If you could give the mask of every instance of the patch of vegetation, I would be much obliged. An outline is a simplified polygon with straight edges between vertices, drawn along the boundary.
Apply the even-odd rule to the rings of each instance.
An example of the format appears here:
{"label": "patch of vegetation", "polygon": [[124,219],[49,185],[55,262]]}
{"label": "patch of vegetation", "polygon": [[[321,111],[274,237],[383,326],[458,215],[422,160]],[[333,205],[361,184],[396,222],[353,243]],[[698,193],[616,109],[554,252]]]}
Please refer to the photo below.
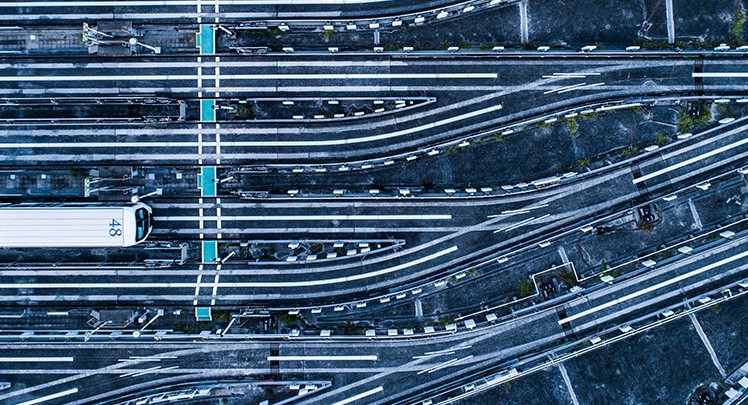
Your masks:
{"label": "patch of vegetation", "polygon": [[616,268],[617,269],[608,270],[605,274],[615,278],[621,276],[622,273],[621,273],[620,269]]}
{"label": "patch of vegetation", "polygon": [[681,111],[679,115],[677,128],[679,133],[686,133],[690,131],[695,124],[693,118],[685,111]]}
{"label": "patch of vegetation", "polygon": [[537,123],[537,127],[541,129],[546,130],[550,129],[552,126],[552,124],[544,121],[542,121]]}
{"label": "patch of vegetation", "polygon": [[574,138],[578,137],[579,134],[578,131],[579,126],[577,120],[574,118],[567,118],[566,121],[566,127],[570,135]]}
{"label": "patch of vegetation", "polygon": [[723,104],[717,104],[717,107],[720,112],[724,115],[728,115],[728,116],[733,114],[733,112],[727,105]]}
{"label": "patch of vegetation", "polygon": [[621,153],[623,157],[631,157],[636,156],[639,152],[639,148],[635,146],[632,146],[627,148],[623,149]]}
{"label": "patch of vegetation", "polygon": [[588,112],[590,113],[584,113],[579,115],[580,119],[585,120],[593,120],[597,118],[597,113],[593,112]]}
{"label": "patch of vegetation", "polygon": [[238,119],[254,119],[255,115],[254,111],[252,107],[245,103],[242,103],[237,105],[237,111],[236,115]]}
{"label": "patch of vegetation", "polygon": [[231,317],[229,313],[225,311],[217,311],[213,313],[214,315],[214,321],[218,323],[227,323],[230,321]]}
{"label": "patch of vegetation", "polygon": [[578,282],[575,275],[571,272],[565,268],[561,270],[557,273],[557,277],[565,283],[572,287],[578,284]]}
{"label": "patch of vegetation", "polygon": [[738,6],[736,10],[734,18],[731,27],[731,31],[735,44],[738,45],[742,44],[742,34],[746,21],[746,16],[744,12]]}
{"label": "patch of vegetation", "polygon": [[503,134],[496,132],[493,136],[496,140],[500,142],[504,142],[508,140],[507,139]]}
{"label": "patch of vegetation", "polygon": [[476,274],[476,269],[472,268],[467,271],[467,274],[471,276]]}
{"label": "patch of vegetation", "polygon": [[363,331],[364,327],[355,323],[351,323],[349,322],[340,327],[342,328],[341,329],[345,334],[352,335],[361,333]]}
{"label": "patch of vegetation", "polygon": [[324,30],[322,34],[323,41],[326,43],[330,41],[334,36],[335,35],[335,31],[333,30]]}
{"label": "patch of vegetation", "polygon": [[691,44],[694,48],[702,50],[702,49],[713,48],[720,44],[716,42],[706,41],[697,41]]}
{"label": "patch of vegetation", "polygon": [[277,317],[278,321],[291,325],[295,324],[298,322],[298,318],[296,315],[292,315],[287,312],[282,312],[277,315]]}
{"label": "patch of vegetation", "polygon": [[630,111],[635,114],[643,115],[644,110],[643,109],[641,106],[633,106],[629,108]]}
{"label": "patch of vegetation", "polygon": [[482,43],[479,45],[479,49],[482,50],[489,50],[493,48],[492,45],[484,43]]}
{"label": "patch of vegetation", "polygon": [[638,221],[640,222],[637,222],[637,228],[648,233],[653,233],[654,229],[653,224],[642,221]]}
{"label": "patch of vegetation", "polygon": [[533,295],[535,292],[534,283],[530,280],[523,280],[519,283],[518,290],[518,295],[520,298],[524,298]]}
{"label": "patch of vegetation", "polygon": [[454,322],[454,317],[449,316],[445,316],[445,317],[440,318],[438,322],[437,323],[438,326],[442,326],[443,327],[449,324],[455,323]]}
{"label": "patch of vegetation", "polygon": [[397,51],[402,49],[403,48],[403,44],[401,43],[396,43],[392,44],[389,44],[384,46],[384,49],[387,51]]}
{"label": "patch of vegetation", "polygon": [[[679,114],[678,123],[678,129],[679,133],[686,133],[691,131],[694,126],[699,125],[703,125],[709,122],[712,118],[711,111],[706,104],[702,102],[700,110],[699,115],[693,118],[686,110],[681,110]],[[724,106],[730,112],[728,107]]]}
{"label": "patch of vegetation", "polygon": [[572,165],[572,168],[577,168],[582,169],[590,165],[591,162],[590,159],[584,158],[586,159],[581,159],[576,162]]}
{"label": "patch of vegetation", "polygon": [[699,116],[698,116],[693,119],[695,125],[704,125],[708,123],[712,118],[712,114],[711,111],[706,104],[707,103],[702,103],[700,112]]}
{"label": "patch of vegetation", "polygon": [[274,28],[270,31],[271,35],[275,37],[280,36],[283,32],[283,31],[276,27],[277,28]]}
{"label": "patch of vegetation", "polygon": [[601,275],[608,275],[615,278],[615,277],[619,277],[621,274],[620,270],[616,268],[617,269],[610,269],[604,259],[601,262]]}
{"label": "patch of vegetation", "polygon": [[670,139],[669,139],[668,135],[662,132],[658,132],[655,136],[655,141],[658,145],[662,146],[667,144],[670,143]]}

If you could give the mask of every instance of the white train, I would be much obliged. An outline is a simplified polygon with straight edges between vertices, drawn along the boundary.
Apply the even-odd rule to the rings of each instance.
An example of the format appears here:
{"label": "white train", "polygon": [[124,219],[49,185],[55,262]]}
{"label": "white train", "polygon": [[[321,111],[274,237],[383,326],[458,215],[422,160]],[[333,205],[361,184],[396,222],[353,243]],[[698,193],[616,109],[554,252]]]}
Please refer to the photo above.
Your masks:
{"label": "white train", "polygon": [[153,220],[152,209],[143,203],[117,205],[85,204],[40,205],[26,204],[0,206],[0,247],[127,247],[143,242],[151,232]]}

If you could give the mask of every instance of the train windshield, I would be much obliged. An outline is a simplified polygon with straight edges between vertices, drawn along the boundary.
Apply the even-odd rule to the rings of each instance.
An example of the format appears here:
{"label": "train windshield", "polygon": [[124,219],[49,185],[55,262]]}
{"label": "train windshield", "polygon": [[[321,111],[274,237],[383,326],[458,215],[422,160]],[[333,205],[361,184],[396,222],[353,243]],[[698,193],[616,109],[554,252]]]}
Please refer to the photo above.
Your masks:
{"label": "train windshield", "polygon": [[150,228],[150,222],[149,215],[148,211],[144,208],[140,208],[135,211],[136,227],[136,241],[139,242],[145,239],[149,232]]}

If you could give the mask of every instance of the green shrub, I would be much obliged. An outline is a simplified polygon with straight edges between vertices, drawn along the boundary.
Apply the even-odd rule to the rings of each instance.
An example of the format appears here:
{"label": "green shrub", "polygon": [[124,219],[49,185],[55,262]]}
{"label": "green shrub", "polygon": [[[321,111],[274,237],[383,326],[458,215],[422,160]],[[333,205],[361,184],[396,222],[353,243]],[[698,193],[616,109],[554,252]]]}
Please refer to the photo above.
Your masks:
{"label": "green shrub", "polygon": [[669,143],[669,139],[668,135],[662,132],[658,132],[655,136],[655,141],[659,146],[665,145]]}
{"label": "green shrub", "polygon": [[530,280],[524,280],[519,283],[518,290],[518,294],[520,298],[524,298],[534,294],[535,292],[534,283]]}
{"label": "green shrub", "polygon": [[566,121],[566,126],[568,131],[571,136],[575,138],[578,137],[578,123],[575,118],[567,118]]}
{"label": "green shrub", "polygon": [[737,45],[742,44],[742,34],[744,26],[746,21],[746,16],[739,7],[736,11],[731,27],[731,32],[734,40]]}
{"label": "green shrub", "polygon": [[297,323],[298,319],[296,315],[292,315],[287,312],[282,312],[278,314],[277,319],[281,322],[291,325]]}

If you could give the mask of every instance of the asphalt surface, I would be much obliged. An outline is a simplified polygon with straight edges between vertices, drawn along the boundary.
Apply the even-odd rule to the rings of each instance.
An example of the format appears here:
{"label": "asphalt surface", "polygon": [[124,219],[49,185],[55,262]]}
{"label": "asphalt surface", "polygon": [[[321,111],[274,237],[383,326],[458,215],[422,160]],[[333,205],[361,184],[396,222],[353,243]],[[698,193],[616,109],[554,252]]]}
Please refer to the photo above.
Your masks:
{"label": "asphalt surface", "polygon": [[[739,366],[741,323],[732,313],[745,304],[746,250],[746,73],[741,51],[717,52],[708,41],[723,40],[740,45],[742,31],[726,37],[733,6],[643,2],[640,10],[573,5],[600,14],[583,29],[563,21],[565,3],[550,9],[542,0],[496,2],[333,0],[230,1],[34,2],[0,3],[0,21],[8,26],[0,43],[0,178],[0,203],[109,203],[141,198],[154,209],[154,229],[146,244],[122,249],[0,249],[0,383],[0,403],[129,403],[174,389],[210,387],[208,403],[241,403],[261,397],[275,401],[299,394],[294,403],[490,403],[487,393],[513,396],[507,403],[614,402],[618,392],[633,403],[662,403],[685,397],[691,386]],[[637,41],[689,41],[697,35],[706,52],[580,52],[575,44],[590,41],[626,45],[637,32]],[[135,38],[133,46],[82,44],[77,32],[82,23],[104,27],[124,21],[113,42]],[[633,364],[649,358],[685,369],[712,362],[697,373],[662,373]],[[268,54],[237,55],[230,46],[256,45],[273,47]],[[470,38],[470,28],[497,17],[507,23]],[[248,383],[242,397],[230,398],[223,386]],[[525,47],[528,51],[487,52],[496,43]],[[533,390],[528,385],[547,385],[544,396],[518,401]],[[669,349],[683,355],[681,363],[661,360]],[[351,37],[351,49],[323,49]],[[406,53],[399,48],[409,42],[428,48]],[[534,50],[534,40],[554,47],[549,53]],[[653,339],[680,341],[672,347],[647,343]],[[670,388],[653,394],[659,381],[667,379]],[[719,23],[700,14],[725,14]],[[460,50],[437,49],[462,41]],[[617,387],[612,394],[598,388],[607,384]],[[636,370],[653,378],[641,382]],[[51,20],[58,38],[49,37]],[[107,39],[93,31],[94,42]]]}

